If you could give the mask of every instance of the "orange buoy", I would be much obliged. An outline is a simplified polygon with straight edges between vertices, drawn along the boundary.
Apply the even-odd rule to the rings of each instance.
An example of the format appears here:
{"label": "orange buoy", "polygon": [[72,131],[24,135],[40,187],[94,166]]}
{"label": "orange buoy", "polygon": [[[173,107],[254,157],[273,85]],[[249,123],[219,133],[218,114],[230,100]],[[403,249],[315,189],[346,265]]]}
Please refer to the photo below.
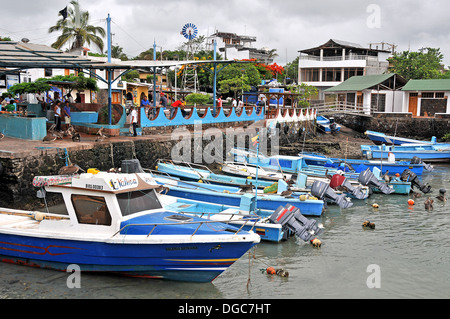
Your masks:
{"label": "orange buoy", "polygon": [[268,267],[266,270],[266,273],[272,275],[276,274],[276,270],[272,267]]}
{"label": "orange buoy", "polygon": [[414,200],[410,199],[408,201],[409,206],[410,205],[414,205]]}

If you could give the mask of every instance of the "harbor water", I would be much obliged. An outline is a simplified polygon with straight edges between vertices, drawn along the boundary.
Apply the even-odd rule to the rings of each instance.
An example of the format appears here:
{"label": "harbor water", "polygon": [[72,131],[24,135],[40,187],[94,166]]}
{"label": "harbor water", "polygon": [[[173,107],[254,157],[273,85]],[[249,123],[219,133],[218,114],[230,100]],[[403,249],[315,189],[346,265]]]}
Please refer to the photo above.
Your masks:
{"label": "harbor water", "polygon": [[[165,281],[96,274],[81,274],[79,288],[69,288],[69,273],[0,263],[0,299],[89,299],[93,298],[108,299],[278,299],[365,298],[450,298],[450,200],[445,203],[435,199],[440,188],[447,189],[447,198],[450,194],[450,165],[435,165],[434,172],[424,172],[420,179],[433,187],[432,193],[415,199],[415,205],[411,206],[407,203],[410,196],[374,194],[365,201],[353,200],[354,206],[345,210],[331,205],[319,219],[326,229],[319,237],[323,244],[319,249],[295,237],[280,243],[261,242],[249,253],[245,255],[211,283],[203,284]],[[283,269],[289,273],[288,277],[267,274],[263,271],[269,266]],[[433,210],[427,211],[423,205],[428,195],[435,200]],[[362,223],[366,220],[375,223],[375,229],[363,230]],[[379,205],[378,209],[371,207],[375,202]]]}

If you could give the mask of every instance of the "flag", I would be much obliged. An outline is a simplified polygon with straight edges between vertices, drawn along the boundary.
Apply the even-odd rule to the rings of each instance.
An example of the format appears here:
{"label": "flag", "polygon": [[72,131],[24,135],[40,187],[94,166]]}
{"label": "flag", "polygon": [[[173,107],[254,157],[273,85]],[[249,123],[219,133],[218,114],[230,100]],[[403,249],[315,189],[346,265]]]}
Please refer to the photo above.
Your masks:
{"label": "flag", "polygon": [[258,145],[259,136],[259,134],[257,135],[251,139],[253,143],[253,145],[254,147],[257,143]]}
{"label": "flag", "polygon": [[63,17],[63,22],[67,17],[67,5],[65,8],[60,11],[59,10],[59,15],[60,13]]}

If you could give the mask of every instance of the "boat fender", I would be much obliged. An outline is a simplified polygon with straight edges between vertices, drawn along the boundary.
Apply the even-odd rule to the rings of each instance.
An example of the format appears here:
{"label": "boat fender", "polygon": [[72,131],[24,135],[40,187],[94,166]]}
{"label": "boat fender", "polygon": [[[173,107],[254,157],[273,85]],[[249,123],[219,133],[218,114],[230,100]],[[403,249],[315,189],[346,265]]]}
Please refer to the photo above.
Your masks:
{"label": "boat fender", "polygon": [[362,225],[363,229],[368,229],[366,228],[375,229],[375,224],[369,221],[364,221]]}
{"label": "boat fender", "polygon": [[305,201],[307,198],[307,196],[305,195],[300,195],[299,198],[301,201]]}
{"label": "boat fender", "polygon": [[276,270],[272,267],[269,267],[265,269],[266,273],[271,275],[276,274]]}
{"label": "boat fender", "polygon": [[37,221],[41,221],[45,219],[45,215],[42,213],[35,213],[34,215],[34,219]]}

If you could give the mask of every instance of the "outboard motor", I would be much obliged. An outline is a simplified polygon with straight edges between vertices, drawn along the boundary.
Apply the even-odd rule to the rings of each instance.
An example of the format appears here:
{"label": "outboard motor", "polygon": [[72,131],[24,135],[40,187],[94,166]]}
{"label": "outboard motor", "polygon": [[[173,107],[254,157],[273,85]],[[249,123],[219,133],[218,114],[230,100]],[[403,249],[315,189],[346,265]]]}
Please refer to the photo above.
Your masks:
{"label": "outboard motor", "polygon": [[425,169],[429,171],[433,171],[433,166],[429,164],[423,162],[419,157],[415,156],[411,159],[410,164],[423,164]]}
{"label": "outboard motor", "polygon": [[431,187],[430,185],[421,183],[416,174],[411,171],[412,170],[406,169],[405,169],[399,178],[403,181],[409,181],[413,187],[416,187],[420,189],[425,194],[430,192],[431,191]]}
{"label": "outboard motor", "polygon": [[336,194],[334,190],[325,182],[316,180],[313,184],[311,188],[311,194],[323,200],[327,199],[335,203],[341,207],[342,208],[348,208],[352,206],[353,204],[351,201],[346,198],[345,194],[340,195]]}
{"label": "outboard motor", "polygon": [[360,183],[365,186],[369,186],[376,187],[383,193],[386,194],[390,194],[394,192],[394,189],[390,187],[386,184],[378,180],[373,173],[368,167],[365,171],[361,172],[358,178],[359,183]]}
{"label": "outboard motor", "polygon": [[123,160],[121,164],[121,172],[124,173],[144,173],[144,171],[142,168],[138,159],[132,159],[130,160]]}
{"label": "outboard motor", "polygon": [[336,175],[333,175],[329,184],[330,187],[335,190],[338,190],[339,187],[345,187],[347,191],[357,198],[358,199],[366,199],[368,196],[368,194],[363,192],[361,188],[362,187],[355,187],[351,185],[351,184],[346,177],[339,174],[334,174]]}
{"label": "outboard motor", "polygon": [[269,218],[270,221],[276,224],[281,224],[284,230],[288,230],[292,232],[305,241],[309,241],[315,236],[319,235],[322,231],[324,227],[320,224],[317,224],[317,221],[313,219],[309,219],[305,217],[300,213],[300,209],[287,203],[286,207],[280,206]]}
{"label": "outboard motor", "polygon": [[335,133],[337,130],[337,126],[333,117],[330,117],[329,120],[330,123],[329,126],[331,133]]}

